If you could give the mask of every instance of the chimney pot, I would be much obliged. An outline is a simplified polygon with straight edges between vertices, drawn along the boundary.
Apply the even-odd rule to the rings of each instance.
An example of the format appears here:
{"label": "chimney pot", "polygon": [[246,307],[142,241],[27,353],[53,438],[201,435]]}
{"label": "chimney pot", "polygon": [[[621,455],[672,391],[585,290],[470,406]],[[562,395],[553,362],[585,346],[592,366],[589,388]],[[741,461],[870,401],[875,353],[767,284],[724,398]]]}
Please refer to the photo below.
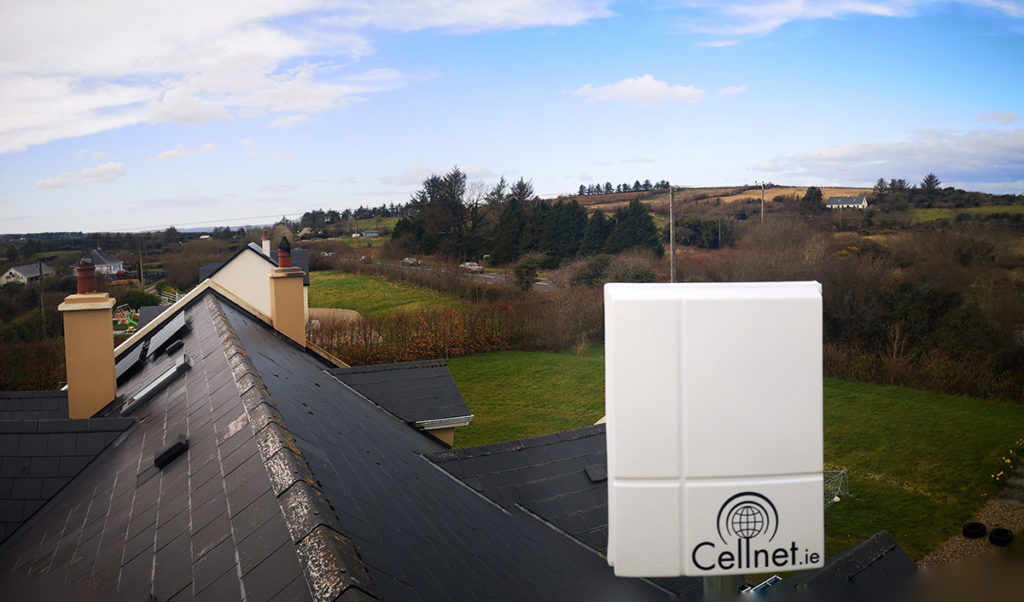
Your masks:
{"label": "chimney pot", "polygon": [[82,258],[76,269],[77,275],[77,294],[88,294],[95,293],[97,288],[96,282],[95,267],[93,261],[88,258]]}
{"label": "chimney pot", "polygon": [[278,267],[283,268],[288,267],[292,267],[292,263],[290,255],[290,245],[286,237],[283,236],[278,250]]}

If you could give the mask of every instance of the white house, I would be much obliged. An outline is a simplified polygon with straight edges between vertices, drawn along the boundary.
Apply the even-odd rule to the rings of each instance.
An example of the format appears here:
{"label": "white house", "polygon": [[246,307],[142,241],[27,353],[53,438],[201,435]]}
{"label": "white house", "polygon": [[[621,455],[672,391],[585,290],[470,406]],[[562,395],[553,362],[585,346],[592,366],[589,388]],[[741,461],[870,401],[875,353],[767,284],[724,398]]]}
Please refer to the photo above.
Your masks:
{"label": "white house", "polygon": [[124,262],[121,260],[106,253],[99,249],[93,249],[87,255],[93,262],[97,273],[101,273],[109,275],[124,271]]}
{"label": "white house", "polygon": [[829,197],[825,207],[832,209],[841,209],[845,208],[856,209],[866,209],[868,205],[866,198],[863,196],[837,196],[835,197]]}
{"label": "white house", "polygon": [[[30,282],[36,282],[39,280],[40,264],[34,262],[33,264],[11,267],[0,279],[0,286],[13,282],[22,284],[26,284]],[[55,273],[49,267],[43,264],[42,269],[43,276]]]}

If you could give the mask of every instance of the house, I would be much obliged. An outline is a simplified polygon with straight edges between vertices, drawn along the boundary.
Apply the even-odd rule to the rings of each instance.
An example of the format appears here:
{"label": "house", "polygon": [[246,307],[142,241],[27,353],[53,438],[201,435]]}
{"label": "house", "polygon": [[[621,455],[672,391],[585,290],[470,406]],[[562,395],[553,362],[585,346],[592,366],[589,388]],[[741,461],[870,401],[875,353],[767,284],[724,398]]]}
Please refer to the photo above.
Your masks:
{"label": "house", "polygon": [[[31,489],[31,501],[7,497],[21,512],[0,546],[0,579],[16,582],[69,584],[83,592],[134,599],[349,599],[418,600],[455,599],[661,600],[673,596],[649,580],[616,578],[602,556],[523,508],[507,511],[428,459],[447,448],[329,374],[336,365],[304,346],[300,271],[280,266],[270,273],[274,302],[271,316],[263,315],[210,278],[136,334],[86,375],[74,368],[82,357],[103,359],[95,337],[77,336],[93,322],[110,321],[105,295],[83,291],[62,303],[68,335],[69,418],[57,426],[27,419],[3,424],[3,466],[16,475],[18,492]],[[64,484],[35,474],[36,464],[69,478]]]}
{"label": "house", "polygon": [[[266,316],[270,314],[271,305],[269,282],[265,277],[271,269],[278,266],[278,250],[271,251],[269,236],[265,230],[262,246],[251,243],[243,247],[225,262],[215,262],[206,264],[199,269],[199,278],[200,282],[209,278],[247,302]],[[303,280],[306,315],[308,319],[308,292],[309,280],[308,249],[289,249],[292,264],[303,270]]]}
{"label": "house", "polygon": [[[396,366],[335,376],[340,365],[305,344],[300,269],[285,265],[270,270],[271,314],[264,314],[210,278],[114,349],[109,337],[93,337],[94,329],[109,329],[112,299],[91,289],[88,266],[81,268],[79,294],[69,296],[60,308],[65,318],[69,383],[67,391],[0,395],[0,585],[11,599],[71,597],[75,599],[224,600],[696,600],[702,593],[699,579],[618,579],[601,554],[607,511],[604,425],[464,450],[452,450],[397,413],[422,410],[423,402],[404,403],[401,386],[366,378],[355,387],[344,381],[359,375],[400,375],[399,381],[431,389],[433,365]],[[827,580],[834,600],[842,597],[844,570],[849,578],[864,570],[864,562],[836,564]],[[437,395],[442,407],[457,405],[444,385]],[[413,385],[412,399],[429,397]]]}
{"label": "house", "polygon": [[85,256],[91,259],[95,267],[97,273],[109,275],[124,271],[124,262],[106,253],[99,249],[93,249]]}
{"label": "house", "polygon": [[832,209],[842,209],[846,208],[853,209],[866,209],[868,205],[866,198],[863,196],[838,196],[834,197],[830,197],[826,203],[826,207]]}
{"label": "house", "polygon": [[[38,282],[40,277],[40,263],[36,263],[25,265],[12,267],[0,277],[0,286],[13,283],[27,284],[31,282]],[[42,264],[42,275],[45,276],[55,272],[44,264]]]}

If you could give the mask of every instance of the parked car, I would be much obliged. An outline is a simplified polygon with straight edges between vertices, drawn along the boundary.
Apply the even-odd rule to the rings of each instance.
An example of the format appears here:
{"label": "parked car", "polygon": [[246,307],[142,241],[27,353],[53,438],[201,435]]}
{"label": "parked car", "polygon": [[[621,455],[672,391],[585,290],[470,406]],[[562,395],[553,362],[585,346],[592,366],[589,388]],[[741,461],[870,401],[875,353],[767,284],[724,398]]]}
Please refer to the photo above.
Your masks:
{"label": "parked car", "polygon": [[484,268],[475,262],[465,262],[459,265],[459,269],[465,272],[477,274],[483,272]]}
{"label": "parked car", "polygon": [[417,266],[421,265],[421,261],[414,257],[407,257],[402,260],[403,265],[410,266]]}
{"label": "parked car", "polygon": [[372,261],[371,257],[366,255],[364,255],[360,257],[358,261],[362,263],[371,263]]}

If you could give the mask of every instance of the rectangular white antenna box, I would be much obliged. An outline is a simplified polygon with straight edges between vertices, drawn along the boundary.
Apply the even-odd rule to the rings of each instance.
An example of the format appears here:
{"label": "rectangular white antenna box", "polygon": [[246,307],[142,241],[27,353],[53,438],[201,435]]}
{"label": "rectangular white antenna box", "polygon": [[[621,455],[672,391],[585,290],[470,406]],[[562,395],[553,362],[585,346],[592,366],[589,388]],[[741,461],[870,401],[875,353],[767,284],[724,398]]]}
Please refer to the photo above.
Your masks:
{"label": "rectangular white antenna box", "polygon": [[611,284],[605,285],[606,382],[609,536],[607,557],[616,575],[634,577],[701,576],[771,573],[821,567],[824,560],[822,321],[821,285],[816,282],[765,283]]}

